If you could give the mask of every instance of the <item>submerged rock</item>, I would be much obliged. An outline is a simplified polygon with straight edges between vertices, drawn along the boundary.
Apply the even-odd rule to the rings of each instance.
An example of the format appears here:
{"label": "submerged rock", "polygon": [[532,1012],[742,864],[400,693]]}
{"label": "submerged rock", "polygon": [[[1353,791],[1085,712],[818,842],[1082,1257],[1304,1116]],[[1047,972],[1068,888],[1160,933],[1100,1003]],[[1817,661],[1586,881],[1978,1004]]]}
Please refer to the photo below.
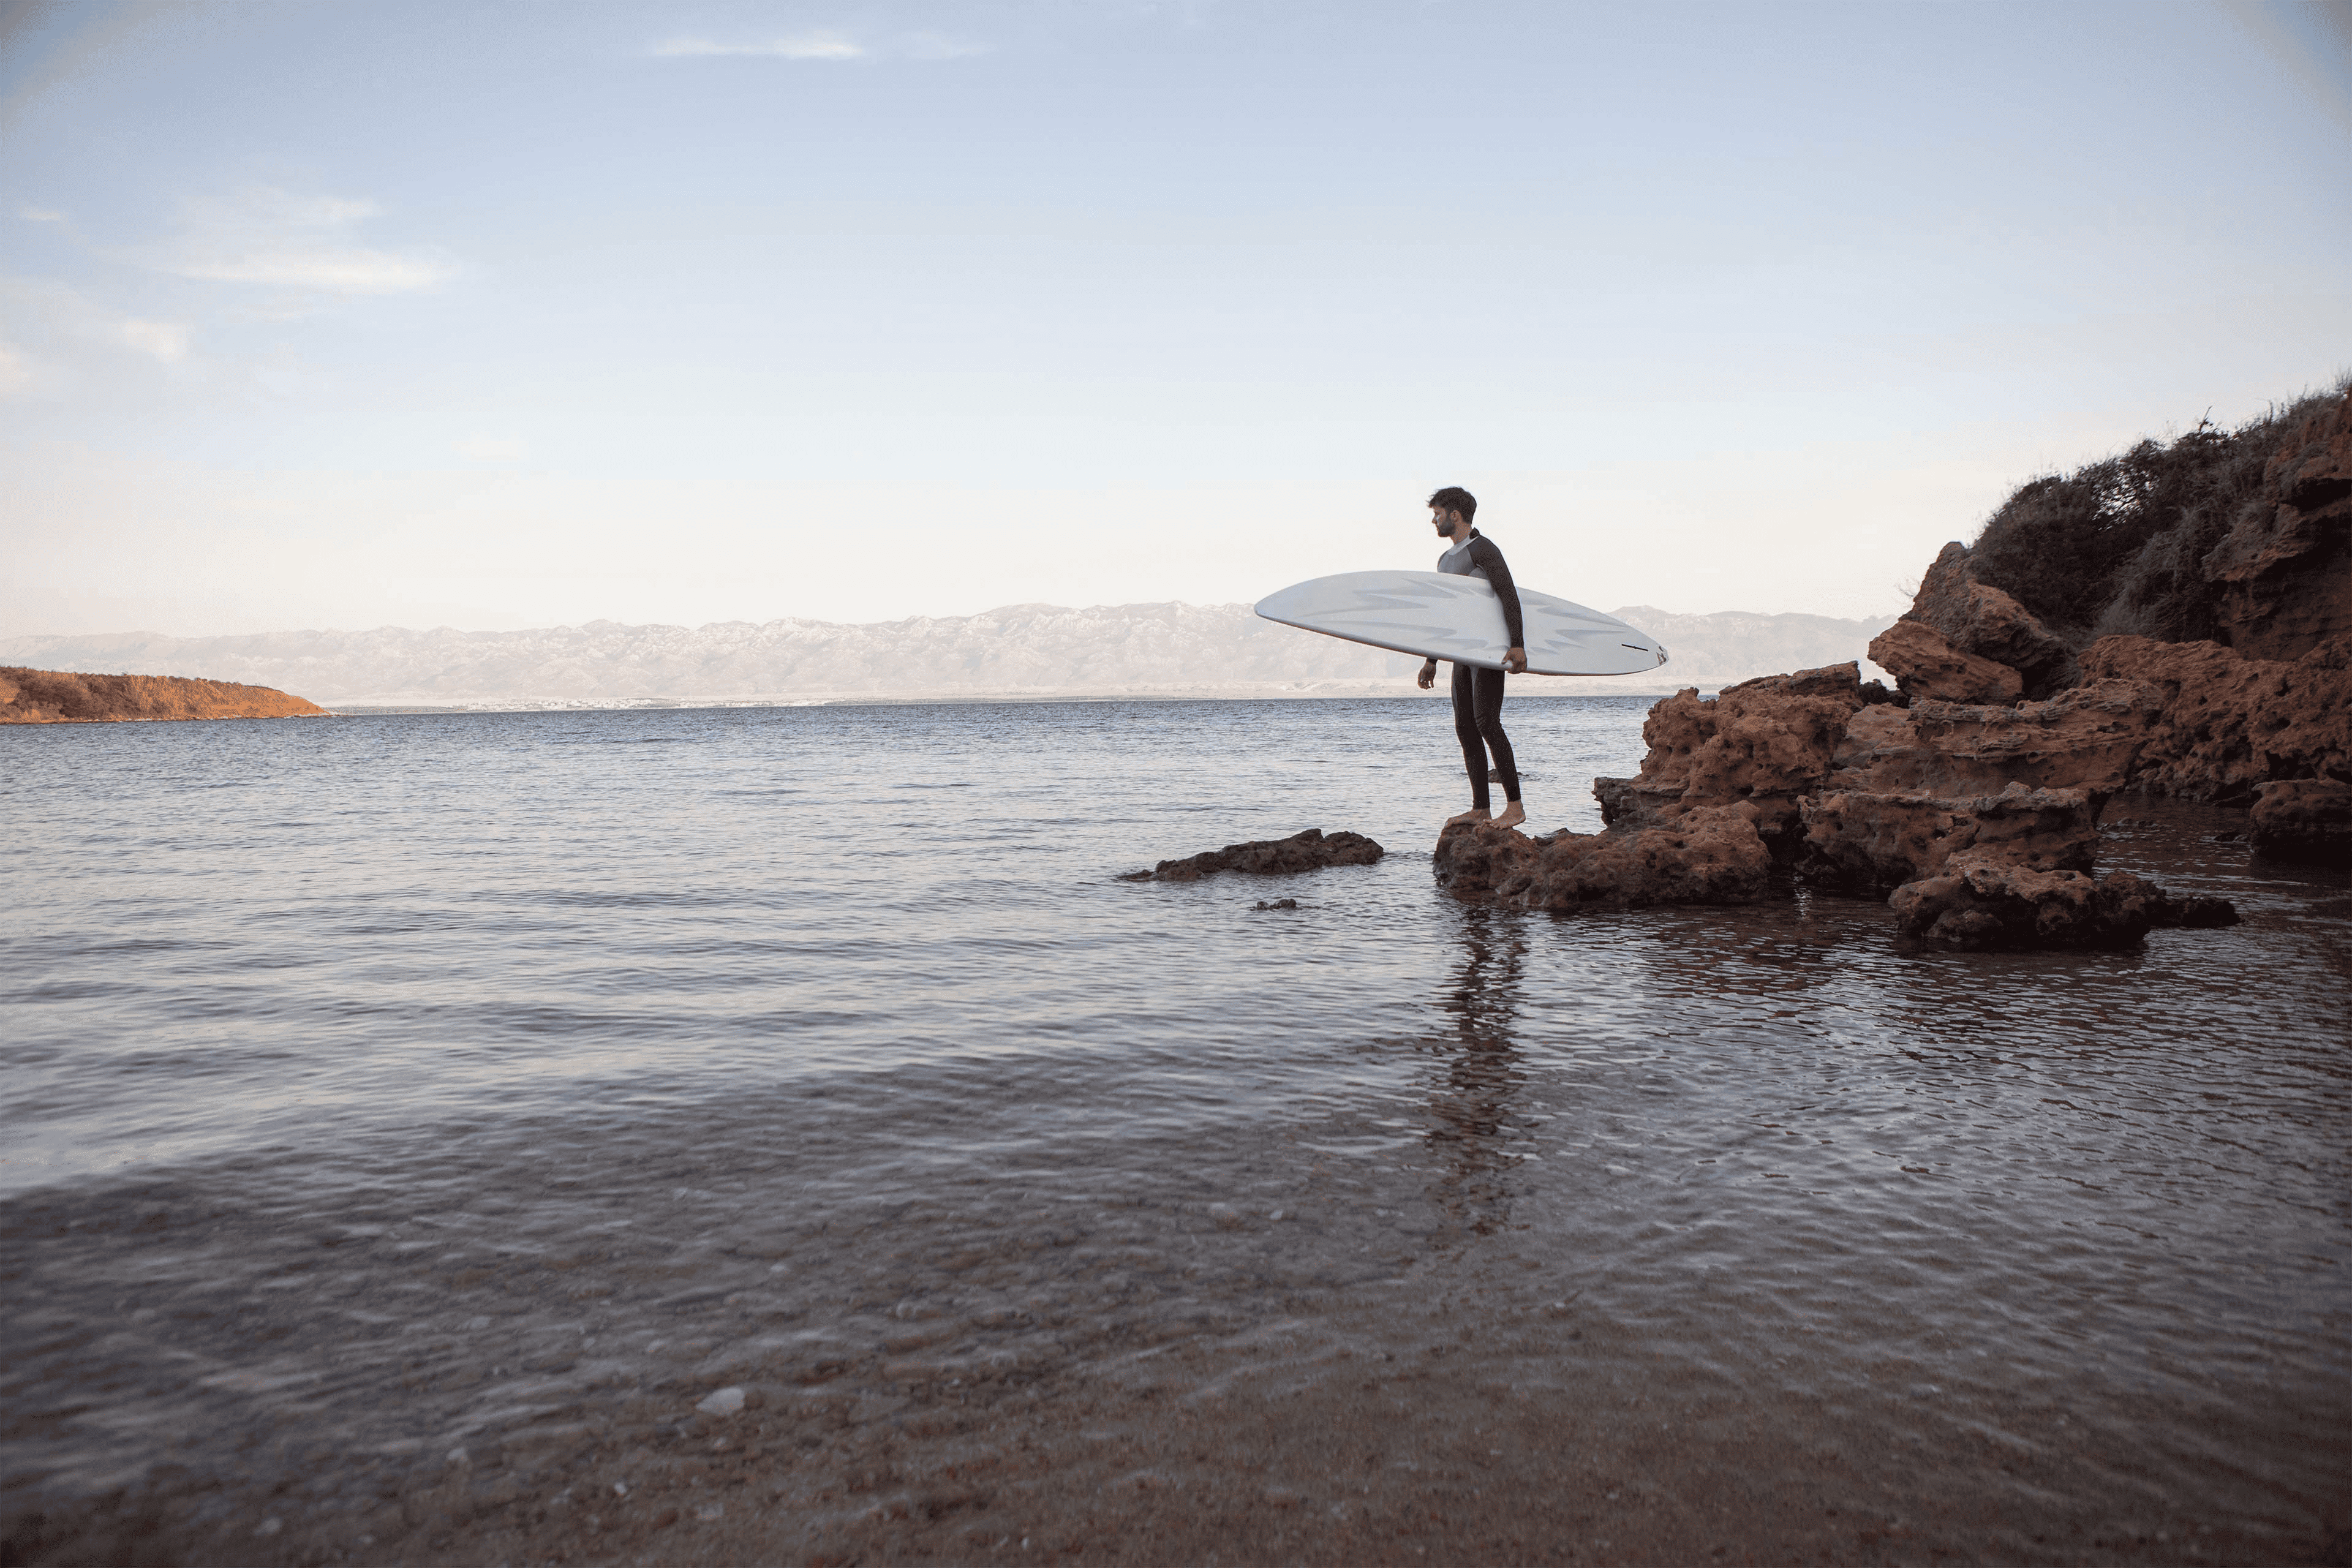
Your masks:
{"label": "submerged rock", "polygon": [[2352,784],[2327,780],[2295,780],[2264,784],[2252,810],[2249,837],[2255,852],[2270,858],[2328,865],[2352,865]]}
{"label": "submerged rock", "polygon": [[1318,828],[1310,828],[1287,838],[1235,844],[1181,859],[1163,860],[1152,870],[1126,874],[1123,880],[1194,881],[1208,874],[1230,870],[1259,875],[1287,874],[1335,866],[1370,865],[1384,856],[1382,846],[1365,836],[1346,830],[1327,836]]}
{"label": "submerged rock", "polygon": [[1929,945],[1964,951],[2053,948],[2116,949],[2134,947],[2156,926],[2226,926],[2238,921],[2234,906],[2218,899],[2179,899],[2133,872],[2116,872],[2100,879],[2077,870],[2036,871],[1979,852],[1965,852],[1950,858],[1943,873],[1899,887],[1888,899],[1900,932]]}
{"label": "submerged rock", "polygon": [[1597,835],[1559,834],[1539,839],[1487,823],[1449,825],[1442,833],[1432,863],[1440,884],[1457,897],[1524,909],[1564,912],[1594,906],[1619,909],[1658,904],[1731,904],[1760,901],[1768,892],[1772,858],[1757,832],[1753,805],[1708,805],[1684,812],[1662,826],[1612,828]]}

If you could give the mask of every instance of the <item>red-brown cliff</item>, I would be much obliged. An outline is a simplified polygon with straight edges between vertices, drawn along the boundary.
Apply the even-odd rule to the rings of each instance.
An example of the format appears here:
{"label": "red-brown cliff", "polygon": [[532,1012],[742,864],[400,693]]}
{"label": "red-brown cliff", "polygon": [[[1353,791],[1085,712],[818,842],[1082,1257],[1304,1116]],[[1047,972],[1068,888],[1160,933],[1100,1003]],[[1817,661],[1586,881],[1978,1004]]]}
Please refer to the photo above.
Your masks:
{"label": "red-brown cliff", "polygon": [[92,674],[0,667],[0,723],[34,723],[279,717],[325,715],[327,710],[299,697],[268,688],[188,678]]}

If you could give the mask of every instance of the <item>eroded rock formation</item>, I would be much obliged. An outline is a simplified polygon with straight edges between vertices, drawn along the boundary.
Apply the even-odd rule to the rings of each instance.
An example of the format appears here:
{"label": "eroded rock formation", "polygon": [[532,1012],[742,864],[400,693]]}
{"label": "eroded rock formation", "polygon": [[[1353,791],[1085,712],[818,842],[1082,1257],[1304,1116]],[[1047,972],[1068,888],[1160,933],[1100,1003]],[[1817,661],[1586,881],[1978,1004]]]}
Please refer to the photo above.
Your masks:
{"label": "eroded rock formation", "polygon": [[1759,813],[1751,804],[1711,805],[1679,812],[1660,826],[1583,835],[1563,833],[1538,838],[1486,823],[1451,825],[1443,831],[1433,859],[1439,882],[1460,897],[1492,900],[1511,907],[1564,912],[1592,906],[1620,909],[1655,904],[1731,904],[1760,901],[1767,894],[1773,859],[1756,828]]}
{"label": "eroded rock formation", "polygon": [[1968,852],[2036,871],[2088,871],[2095,861],[2100,798],[2083,789],[2034,789],[2017,782],[1997,795],[1956,798],[1927,794],[1884,794],[1831,789],[1804,802],[1805,838],[1798,849],[1797,875],[1810,885],[1856,896],[1883,897],[1906,883],[1942,873],[1953,857]]}
{"label": "eroded rock formation", "polygon": [[2264,468],[2261,490],[2201,563],[2203,577],[2220,591],[2220,618],[2231,646],[2252,658],[2291,660],[2352,630],[2352,391],[2330,405],[2322,404],[2295,417]]}
{"label": "eroded rock formation", "polygon": [[188,678],[89,674],[0,667],[0,723],[34,723],[280,717],[326,715],[326,709],[276,689]]}
{"label": "eroded rock formation", "polygon": [[1871,659],[1896,676],[1899,691],[1913,700],[1927,698],[1964,703],[2011,703],[2021,696],[2022,679],[2017,669],[1958,648],[1943,634],[1923,621],[1901,619],[1871,642],[1868,650]]}
{"label": "eroded rock formation", "polygon": [[1153,870],[1127,873],[1121,880],[1195,881],[1207,875],[1228,870],[1258,875],[1286,874],[1335,866],[1367,865],[1380,860],[1385,852],[1381,845],[1365,836],[1345,830],[1327,836],[1319,828],[1311,828],[1286,838],[1236,844],[1180,859],[1161,860]]}
{"label": "eroded rock formation", "polygon": [[2264,784],[2252,811],[2249,837],[2253,852],[2273,858],[2324,865],[2352,865],[2352,784],[2330,780],[2294,780]]}
{"label": "eroded rock formation", "polygon": [[2110,637],[2093,644],[2082,658],[2086,675],[2105,684],[2129,683],[2141,687],[2150,711],[2148,731],[2133,752],[2128,772],[2131,787],[2188,798],[2244,805],[2263,783],[2304,779],[2352,780],[2352,635],[2314,646],[2294,660],[2251,659],[2212,642],[2161,643],[2139,637]]}
{"label": "eroded rock formation", "polygon": [[2007,591],[1977,580],[1969,569],[1969,551],[1956,541],[1948,544],[1928,570],[1905,620],[1923,624],[1937,632],[1951,647],[1967,656],[2015,670],[2026,696],[2045,696],[2071,683],[2074,674],[2073,653],[2067,644]]}
{"label": "eroded rock formation", "polygon": [[1899,931],[1930,945],[1969,951],[2022,948],[2127,948],[2158,926],[2216,927],[2237,923],[2235,907],[2219,899],[2179,899],[2136,874],[2117,871],[2101,879],[2078,870],[2035,870],[1986,850],[1953,855],[1941,873],[1897,888],[1888,898]]}
{"label": "eroded rock formation", "polygon": [[[1605,832],[1538,838],[1486,826],[1446,829],[1434,855],[1438,879],[1458,894],[1540,910],[1761,899],[1775,865],[1822,891],[1887,898],[1901,931],[1927,944],[1964,949],[2129,946],[2154,927],[2232,924],[2236,913],[2221,900],[2181,899],[2131,873],[2095,874],[2099,816],[2109,795],[2126,788],[2253,806],[2251,843],[2267,858],[2352,862],[2352,391],[2315,397],[2233,435],[2201,428],[2166,449],[2149,442],[2070,478],[2033,480],[1989,521],[1976,551],[1954,542],[1931,563],[1910,611],[1870,645],[1872,657],[1896,677],[1899,695],[1862,684],[1853,663],[1743,682],[1708,699],[1689,689],[1653,707],[1643,731],[1649,750],[1637,778],[1595,780]],[[2207,627],[2210,636],[2155,637],[2121,627]]]}

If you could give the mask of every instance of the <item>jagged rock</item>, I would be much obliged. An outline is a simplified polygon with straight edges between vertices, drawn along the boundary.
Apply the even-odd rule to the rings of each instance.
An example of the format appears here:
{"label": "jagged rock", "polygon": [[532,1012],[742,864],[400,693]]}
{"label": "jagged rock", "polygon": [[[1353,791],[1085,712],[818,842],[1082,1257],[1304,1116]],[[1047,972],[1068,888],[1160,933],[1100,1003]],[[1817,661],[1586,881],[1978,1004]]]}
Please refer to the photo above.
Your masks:
{"label": "jagged rock", "polygon": [[2033,790],[2016,783],[1999,795],[1958,799],[1921,794],[1826,793],[1803,802],[1805,833],[1795,870],[1808,885],[1860,896],[1881,896],[1904,884],[1937,875],[1951,857],[1965,850],[2029,869],[2089,871],[2095,862],[2100,798],[2082,790]]}
{"label": "jagged rock", "polygon": [[1928,570],[1905,619],[1922,622],[1942,635],[1955,649],[2011,668],[2020,673],[2027,697],[2045,697],[2073,683],[2075,663],[2069,645],[2006,591],[1975,580],[1969,568],[1969,552],[1965,545],[1954,541],[1947,544]]}
{"label": "jagged rock", "polygon": [[2202,562],[2202,575],[2220,589],[2221,617],[2231,647],[2250,659],[2291,660],[2321,643],[2352,634],[2352,392],[2311,412],[2289,429],[2265,466],[2261,491]]}
{"label": "jagged rock", "polygon": [[1127,874],[1121,880],[1194,881],[1208,874],[1229,870],[1258,875],[1286,874],[1335,866],[1368,865],[1379,861],[1385,852],[1381,845],[1363,835],[1344,831],[1327,836],[1319,829],[1311,828],[1285,839],[1244,842],[1181,859],[1163,860],[1151,871]]}
{"label": "jagged rock", "polygon": [[2301,778],[2352,778],[2352,642],[2324,642],[2293,661],[2248,659],[2213,642],[2160,643],[2142,637],[2102,637],[2082,656],[2084,674],[2104,686],[2130,681],[2153,694],[2148,733],[2135,749],[2130,782],[2134,787],[2183,797],[2229,802],[2246,801],[2263,782]]}
{"label": "jagged rock", "polygon": [[2023,689],[2022,677],[2013,668],[1954,647],[1945,636],[1923,621],[1899,620],[1868,645],[1869,658],[1895,675],[1900,692],[1915,700],[1924,698],[1969,704],[2009,704],[2018,700]]}
{"label": "jagged rock", "polygon": [[1679,805],[1685,786],[1679,779],[1670,784],[1646,783],[1641,778],[1595,777],[1591,792],[1600,805],[1604,826],[1612,828],[1637,828],[1659,826]]}
{"label": "jagged rock", "polygon": [[1951,856],[1941,874],[1898,887],[1888,900],[1899,931],[1928,945],[1967,951],[2054,948],[2115,949],[2135,946],[2158,924],[2186,924],[2193,905],[2203,924],[2233,923],[2236,912],[2222,900],[2180,900],[2132,872],[2116,872],[2100,879],[2074,870],[2039,871],[2006,862],[1991,855],[1972,851]]}
{"label": "jagged rock", "polygon": [[2254,852],[2270,858],[2328,865],[2352,864],[2352,784],[2330,780],[2294,780],[2263,784],[2252,810],[2249,837]]}
{"label": "jagged rock", "polygon": [[1560,834],[1539,839],[1488,824],[1453,824],[1443,831],[1432,861],[1437,879],[1447,890],[1465,900],[1488,900],[1512,907],[1563,912],[1589,907],[1625,908],[1655,904],[1730,904],[1759,901],[1768,890],[1772,858],[1756,830],[1757,809],[1745,804],[1690,807],[1664,826],[1642,829],[1612,829],[1598,835]]}
{"label": "jagged rock", "polygon": [[1801,821],[1797,797],[1821,787],[1852,715],[1868,706],[1854,662],[1736,684],[1709,700],[1689,688],[1653,707],[1643,731],[1650,749],[1636,780],[1595,780],[1594,791],[1610,828],[1665,826],[1693,809],[1744,802],[1755,805],[1754,829],[1769,845],[1784,840],[1791,847]]}

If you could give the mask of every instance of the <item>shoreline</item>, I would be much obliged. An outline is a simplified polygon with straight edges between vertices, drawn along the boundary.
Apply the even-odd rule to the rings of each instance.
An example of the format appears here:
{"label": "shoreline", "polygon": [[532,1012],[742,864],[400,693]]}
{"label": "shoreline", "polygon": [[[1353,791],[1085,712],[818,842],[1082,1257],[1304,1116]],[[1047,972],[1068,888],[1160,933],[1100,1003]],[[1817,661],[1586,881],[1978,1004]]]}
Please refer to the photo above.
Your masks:
{"label": "shoreline", "polygon": [[[793,708],[1099,705],[1123,703],[1184,703],[1344,700],[1402,700],[1447,702],[1450,695],[1443,689],[1432,691],[1381,689],[1334,691],[1247,691],[1181,690],[1133,693],[996,693],[968,695],[889,695],[842,694],[814,698],[745,699],[729,698],[644,699],[605,702],[559,699],[473,703],[325,703],[333,716],[364,717],[489,713],[686,711]],[[1514,692],[1512,701],[1587,700],[1617,698],[1655,700],[1685,688],[1614,691]],[[1705,684],[1696,689],[1707,696],[1720,688]]]}

